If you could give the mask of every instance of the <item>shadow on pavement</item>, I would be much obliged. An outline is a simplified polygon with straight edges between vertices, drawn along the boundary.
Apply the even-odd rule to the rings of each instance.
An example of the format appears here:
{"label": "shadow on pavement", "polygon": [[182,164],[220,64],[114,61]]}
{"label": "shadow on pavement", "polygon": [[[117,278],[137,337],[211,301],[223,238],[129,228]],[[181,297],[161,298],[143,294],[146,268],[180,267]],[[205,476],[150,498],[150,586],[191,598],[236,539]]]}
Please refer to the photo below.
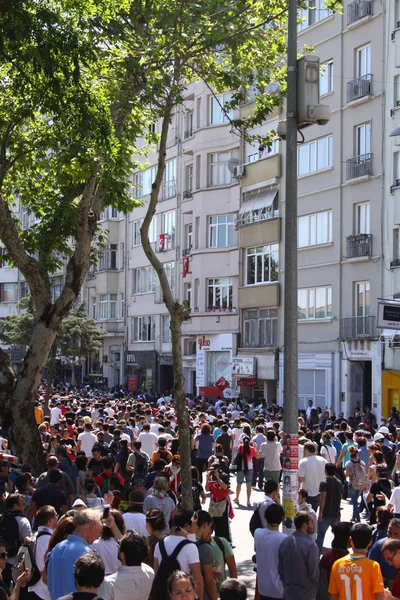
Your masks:
{"label": "shadow on pavement", "polygon": [[246,586],[248,594],[247,596],[247,600],[253,600],[254,596],[256,578],[253,569],[255,565],[251,559],[245,561],[241,561],[237,566],[238,572],[238,576],[239,580],[243,582]]}

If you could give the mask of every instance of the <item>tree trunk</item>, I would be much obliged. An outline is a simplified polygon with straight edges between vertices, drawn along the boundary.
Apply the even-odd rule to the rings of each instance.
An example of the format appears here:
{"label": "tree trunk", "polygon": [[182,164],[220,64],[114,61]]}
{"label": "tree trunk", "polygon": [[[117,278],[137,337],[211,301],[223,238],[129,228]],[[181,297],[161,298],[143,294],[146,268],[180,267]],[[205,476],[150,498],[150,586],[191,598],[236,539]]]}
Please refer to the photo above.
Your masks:
{"label": "tree trunk", "polygon": [[48,362],[47,363],[47,381],[45,397],[45,405],[47,408],[50,397],[54,378],[56,360],[57,345],[54,343],[51,349]]}

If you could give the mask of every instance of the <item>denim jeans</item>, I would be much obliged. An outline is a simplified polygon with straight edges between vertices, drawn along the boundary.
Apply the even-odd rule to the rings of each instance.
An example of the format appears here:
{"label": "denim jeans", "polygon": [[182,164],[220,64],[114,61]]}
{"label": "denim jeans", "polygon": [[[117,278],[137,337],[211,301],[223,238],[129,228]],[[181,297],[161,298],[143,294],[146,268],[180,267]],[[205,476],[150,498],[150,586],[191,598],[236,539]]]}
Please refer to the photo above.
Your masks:
{"label": "denim jeans", "polygon": [[316,495],[318,496],[313,497],[309,496],[308,499],[308,503],[312,505],[311,506],[316,513],[319,506],[320,500],[320,494]]}
{"label": "denim jeans", "polygon": [[352,518],[358,521],[360,521],[360,515],[358,501],[362,492],[360,491],[362,490],[355,490],[350,483],[348,487],[348,490],[350,498],[352,503],[353,509],[353,516]]}
{"label": "denim jeans", "polygon": [[340,516],[339,518],[333,517],[325,517],[322,521],[318,521],[317,538],[316,543],[321,554],[325,535],[329,527],[340,521]]}
{"label": "denim jeans", "polygon": [[255,487],[257,483],[257,478],[258,480],[258,488],[263,491],[263,486],[264,476],[263,472],[264,468],[264,457],[262,458],[258,458],[257,461],[257,470],[253,470],[253,479],[252,483],[253,487]]}

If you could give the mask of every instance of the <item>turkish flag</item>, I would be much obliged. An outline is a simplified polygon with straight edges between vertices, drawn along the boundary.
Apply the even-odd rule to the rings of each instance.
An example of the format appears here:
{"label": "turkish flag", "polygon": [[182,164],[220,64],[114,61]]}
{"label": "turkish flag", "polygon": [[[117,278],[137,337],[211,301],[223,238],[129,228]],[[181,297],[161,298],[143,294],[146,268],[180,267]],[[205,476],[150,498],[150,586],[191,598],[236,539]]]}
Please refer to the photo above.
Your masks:
{"label": "turkish flag", "polygon": [[183,278],[185,278],[188,273],[189,267],[189,258],[190,257],[187,256],[183,257]]}
{"label": "turkish flag", "polygon": [[165,234],[160,234],[159,239],[159,246],[160,252],[164,251],[165,247]]}

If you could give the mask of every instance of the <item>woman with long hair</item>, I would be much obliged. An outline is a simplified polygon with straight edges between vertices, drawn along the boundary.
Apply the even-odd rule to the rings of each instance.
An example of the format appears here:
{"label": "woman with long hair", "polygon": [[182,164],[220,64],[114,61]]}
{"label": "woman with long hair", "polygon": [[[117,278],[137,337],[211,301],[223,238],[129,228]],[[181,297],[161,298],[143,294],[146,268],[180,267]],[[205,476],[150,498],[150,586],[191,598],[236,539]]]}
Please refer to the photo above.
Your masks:
{"label": "woman with long hair", "polygon": [[378,478],[377,473],[377,468],[382,467],[387,468],[384,456],[381,450],[375,450],[370,457],[370,463],[368,473],[368,478],[371,482],[371,485],[376,482]]}
{"label": "woman with long hair", "polygon": [[174,571],[170,576],[167,582],[167,587],[170,600],[181,600],[183,597],[186,600],[195,600],[196,598],[194,581],[192,575],[187,573],[183,571]]}
{"label": "woman with long hair", "polygon": [[368,486],[368,482],[364,464],[360,459],[358,455],[358,449],[353,445],[348,448],[350,459],[345,466],[345,475],[348,480],[348,489],[353,507],[353,514],[352,521],[360,522],[360,514],[358,501],[362,492],[366,490]]}
{"label": "woman with long hair", "polygon": [[237,467],[237,482],[235,502],[239,505],[239,499],[241,488],[243,483],[246,483],[247,501],[247,507],[251,506],[250,500],[252,488],[253,466],[253,458],[258,458],[258,452],[251,444],[249,436],[245,436],[243,439],[243,443],[238,447],[238,453],[235,460]]}
{"label": "woman with long hair", "polygon": [[166,527],[166,524],[163,512],[159,509],[153,508],[146,512],[146,528],[149,534],[148,541],[150,550],[148,560],[146,561],[149,566],[153,568],[154,560],[154,551],[157,544],[160,540],[166,537],[165,531]]}
{"label": "woman with long hair", "polygon": [[[92,545],[93,550],[103,559],[107,575],[115,573],[121,564],[121,563],[118,557],[119,551],[119,544],[110,527],[103,525],[102,533],[99,539],[95,541]],[[114,517],[115,523],[122,537],[125,533],[125,523],[121,514],[118,510],[112,509],[110,511],[110,515]]]}

